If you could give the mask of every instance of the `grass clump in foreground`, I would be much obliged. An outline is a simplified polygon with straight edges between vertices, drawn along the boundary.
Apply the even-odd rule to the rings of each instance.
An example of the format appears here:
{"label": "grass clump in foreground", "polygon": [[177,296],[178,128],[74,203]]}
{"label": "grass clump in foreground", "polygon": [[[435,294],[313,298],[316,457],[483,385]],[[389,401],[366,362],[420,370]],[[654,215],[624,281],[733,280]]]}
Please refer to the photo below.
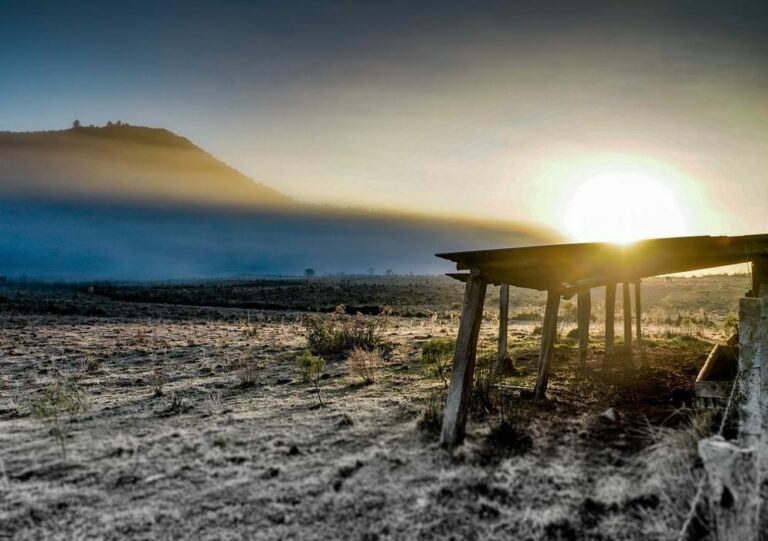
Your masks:
{"label": "grass clump in foreground", "polygon": [[63,461],[67,461],[66,439],[69,433],[71,422],[79,415],[87,412],[90,408],[86,393],[79,389],[71,389],[61,384],[57,383],[48,386],[41,397],[34,401],[32,405],[32,415],[50,427],[51,434],[58,440]]}
{"label": "grass clump in foreground", "polygon": [[[697,490],[697,485],[703,473],[698,453],[698,442],[712,433],[714,414],[710,410],[686,414],[685,419],[674,427],[655,427],[648,424],[646,437],[652,442],[641,454],[638,460],[641,473],[641,482],[637,488],[646,498],[651,497],[658,500],[658,504],[647,514],[644,533],[650,537],[664,537],[668,531],[678,531],[685,520]],[[697,515],[698,527],[706,529],[707,524],[702,524],[700,520],[706,520],[705,516]]]}
{"label": "grass clump in foreground", "polygon": [[323,358],[315,355],[308,351],[306,351],[296,359],[301,371],[301,378],[304,383],[308,383],[313,385],[315,389],[321,408],[324,404],[320,389],[320,383],[322,374],[325,368],[325,362]]}
{"label": "grass clump in foreground", "polygon": [[357,315],[347,317],[345,305],[338,305],[332,315],[325,317],[317,316],[309,317],[304,320],[305,333],[310,351],[316,354],[338,354],[347,352],[357,348],[372,351],[377,349],[385,356],[391,349],[391,345],[386,342],[383,336],[383,331],[387,322],[386,318]]}
{"label": "grass clump in foreground", "polygon": [[421,355],[421,363],[426,373],[441,380],[446,388],[448,388],[448,373],[450,369],[450,365],[453,359],[456,340],[447,338],[433,338],[423,344]]}
{"label": "grass clump in foreground", "polygon": [[381,353],[377,348],[370,351],[356,347],[351,350],[347,357],[346,363],[349,374],[360,378],[363,384],[371,384],[375,382],[376,373],[383,361]]}

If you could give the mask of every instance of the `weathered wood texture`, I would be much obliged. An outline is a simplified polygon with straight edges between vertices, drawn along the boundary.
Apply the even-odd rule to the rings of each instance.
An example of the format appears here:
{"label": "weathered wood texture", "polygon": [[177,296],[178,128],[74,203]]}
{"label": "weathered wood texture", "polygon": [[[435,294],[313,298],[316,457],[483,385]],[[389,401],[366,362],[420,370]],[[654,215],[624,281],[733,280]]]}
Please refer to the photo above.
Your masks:
{"label": "weathered wood texture", "polygon": [[537,399],[544,399],[547,387],[551,361],[554,349],[557,331],[557,318],[560,301],[560,291],[554,290],[550,290],[548,293],[542,332],[542,338],[539,358],[537,379],[534,391],[534,397]]}
{"label": "weathered wood texture", "polygon": [[578,294],[577,301],[578,316],[579,360],[579,368],[585,369],[589,340],[589,331],[591,312],[591,293],[589,289]]}
{"label": "weathered wood texture", "polygon": [[477,344],[482,315],[487,283],[480,275],[473,274],[467,282],[465,290],[464,302],[457,339],[453,367],[453,371],[445,408],[441,438],[441,445],[448,449],[452,449],[463,442],[471,392],[476,356]]}
{"label": "weathered wood texture", "polygon": [[707,475],[708,489],[704,491],[709,501],[709,507],[715,520],[715,539],[726,541],[758,541],[760,533],[760,523],[759,519],[761,502],[757,451],[755,447],[745,448],[731,442],[725,441],[720,435],[699,441],[698,448]]}
{"label": "weathered wood texture", "polygon": [[633,281],[640,278],[752,261],[760,257],[768,257],[768,234],[732,237],[686,237],[643,240],[624,246],[607,243],[579,243],[463,252],[443,253],[437,256],[456,262],[457,270],[477,268],[490,283],[505,283],[516,286],[545,290],[560,288],[564,294],[568,288],[600,287],[610,282]]}
{"label": "weathered wood texture", "polygon": [[632,311],[630,289],[630,285],[628,282],[624,282],[622,286],[623,300],[623,315],[624,337],[624,347],[626,351],[630,351],[632,347]]}
{"label": "weathered wood texture", "polygon": [[606,354],[613,352],[614,346],[615,313],[616,283],[610,283],[606,286],[605,303],[605,350]]}
{"label": "weathered wood texture", "polygon": [[500,289],[500,298],[499,329],[498,352],[498,359],[501,364],[507,356],[508,319],[509,303],[509,284],[501,284]]}
{"label": "weathered wood texture", "polygon": [[641,280],[639,279],[634,283],[635,301],[635,310],[636,332],[636,341],[638,349],[642,349],[642,323],[641,300]]}

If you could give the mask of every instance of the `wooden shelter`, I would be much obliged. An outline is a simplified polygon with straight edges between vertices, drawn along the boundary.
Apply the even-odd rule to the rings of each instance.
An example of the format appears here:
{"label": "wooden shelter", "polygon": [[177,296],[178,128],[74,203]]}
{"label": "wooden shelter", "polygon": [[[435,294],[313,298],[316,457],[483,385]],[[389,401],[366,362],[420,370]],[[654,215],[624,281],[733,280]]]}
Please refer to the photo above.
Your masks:
{"label": "wooden shelter", "polygon": [[616,286],[622,284],[624,315],[624,344],[628,350],[632,345],[632,321],[630,283],[634,285],[637,345],[642,344],[641,311],[641,278],[749,262],[753,263],[753,296],[758,296],[759,286],[768,274],[768,234],[731,237],[724,236],[714,237],[706,236],[648,239],[625,245],[606,243],[580,243],[445,253],[436,256],[455,262],[458,272],[448,275],[466,283],[464,300],[456,346],[451,383],[449,388],[443,423],[441,441],[445,447],[452,448],[463,442],[472,383],[478,338],[487,284],[499,285],[501,289],[499,356],[506,355],[507,319],[509,285],[548,291],[534,395],[538,400],[545,396],[556,333],[560,298],[578,297],[579,366],[585,365],[589,332],[592,288],[606,287],[606,353],[614,350],[614,321]]}

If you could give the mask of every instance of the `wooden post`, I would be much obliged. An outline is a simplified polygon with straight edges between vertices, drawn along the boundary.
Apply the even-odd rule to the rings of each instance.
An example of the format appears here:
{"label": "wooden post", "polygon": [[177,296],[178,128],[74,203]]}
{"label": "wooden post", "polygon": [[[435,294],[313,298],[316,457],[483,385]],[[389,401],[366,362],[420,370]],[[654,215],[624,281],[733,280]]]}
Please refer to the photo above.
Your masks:
{"label": "wooden post", "polygon": [[543,324],[541,345],[539,358],[537,379],[534,391],[534,397],[542,400],[545,396],[548,380],[550,365],[555,343],[557,328],[557,318],[560,300],[560,291],[550,289],[548,292],[546,309]]}
{"label": "wooden post", "polygon": [[577,295],[578,320],[579,352],[579,367],[583,370],[586,366],[586,361],[589,339],[589,331],[591,312],[591,291],[587,290]]}
{"label": "wooden post", "polygon": [[629,282],[623,282],[623,309],[624,331],[624,347],[627,352],[631,351],[632,345],[632,317],[630,287]]}
{"label": "wooden post", "polygon": [[634,285],[635,299],[635,307],[636,329],[636,340],[638,349],[642,350],[642,337],[641,314],[641,280],[638,278]]}
{"label": "wooden post", "polygon": [[605,306],[605,354],[612,353],[614,348],[615,307],[616,285],[615,281],[606,285]]}
{"label": "wooden post", "polygon": [[469,406],[479,331],[482,318],[483,307],[487,284],[485,279],[474,270],[466,284],[463,309],[459,327],[450,386],[448,392],[444,415],[441,438],[441,445],[449,450],[463,443],[467,415]]}
{"label": "wooden post", "polygon": [[499,325],[498,359],[500,368],[504,368],[502,364],[507,356],[508,319],[509,295],[509,284],[501,284],[500,289],[500,302]]}

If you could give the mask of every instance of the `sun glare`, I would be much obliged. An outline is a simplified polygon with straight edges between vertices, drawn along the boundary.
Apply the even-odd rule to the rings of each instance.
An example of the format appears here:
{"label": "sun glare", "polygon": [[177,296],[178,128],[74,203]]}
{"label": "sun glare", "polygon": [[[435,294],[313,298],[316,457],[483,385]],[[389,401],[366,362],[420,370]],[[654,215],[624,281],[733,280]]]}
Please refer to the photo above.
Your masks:
{"label": "sun glare", "polygon": [[578,187],[565,208],[564,224],[568,233],[577,241],[606,241],[624,244],[645,238],[680,236],[686,234],[686,223],[673,191],[656,179],[641,173],[631,172],[614,172],[595,176]]}

